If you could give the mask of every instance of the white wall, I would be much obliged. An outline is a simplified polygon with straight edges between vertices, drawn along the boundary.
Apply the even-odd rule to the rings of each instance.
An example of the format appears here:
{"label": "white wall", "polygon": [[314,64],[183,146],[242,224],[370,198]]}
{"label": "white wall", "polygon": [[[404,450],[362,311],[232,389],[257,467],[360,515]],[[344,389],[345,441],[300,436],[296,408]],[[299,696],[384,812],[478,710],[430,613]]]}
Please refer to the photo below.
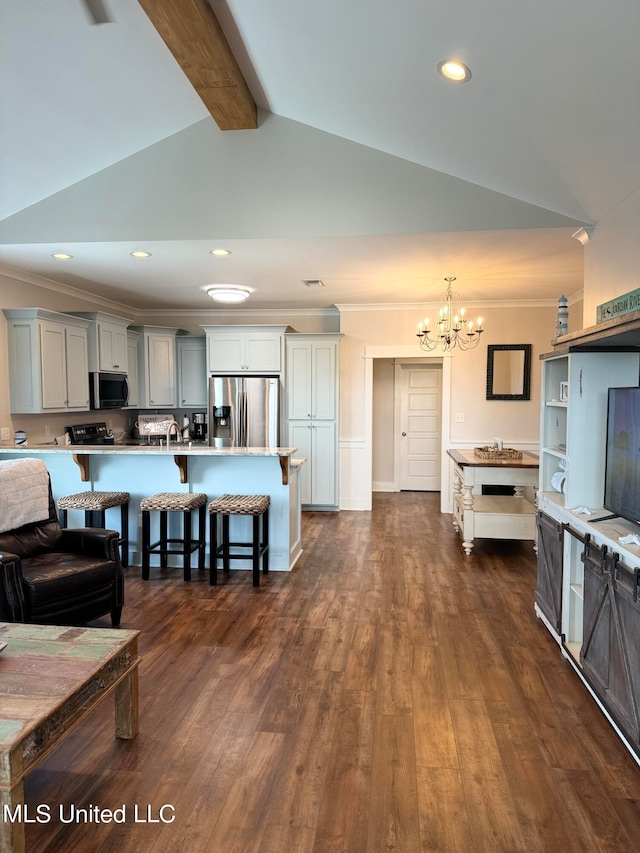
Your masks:
{"label": "white wall", "polygon": [[585,248],[584,311],[583,324],[585,328],[596,324],[596,306],[640,287],[640,188],[621,204],[598,222],[591,239]]}

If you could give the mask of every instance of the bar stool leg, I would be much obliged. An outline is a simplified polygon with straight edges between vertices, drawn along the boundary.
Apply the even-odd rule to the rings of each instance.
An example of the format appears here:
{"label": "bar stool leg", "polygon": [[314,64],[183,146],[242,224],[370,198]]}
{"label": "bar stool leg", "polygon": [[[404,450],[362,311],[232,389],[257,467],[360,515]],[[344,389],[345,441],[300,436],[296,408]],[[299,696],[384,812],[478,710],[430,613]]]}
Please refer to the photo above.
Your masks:
{"label": "bar stool leg", "polygon": [[202,572],[205,568],[206,529],[206,505],[202,505],[199,509],[198,526],[199,545],[198,552],[198,570]]}
{"label": "bar stool leg", "polygon": [[253,587],[259,587],[260,583],[260,522],[261,518],[260,515],[253,515],[252,520],[253,537],[252,546],[253,581]]}
{"label": "bar stool leg", "polygon": [[218,517],[216,513],[211,513],[209,526],[210,530],[210,585],[217,585],[217,563],[218,559],[217,550],[217,523]]}
{"label": "bar stool leg", "polygon": [[262,516],[262,556],[263,574],[267,574],[269,570],[269,553],[268,549],[269,541],[269,510],[267,507]]}
{"label": "bar stool leg", "polygon": [[124,569],[128,567],[129,524],[129,506],[127,502],[121,506],[121,563]]}
{"label": "bar stool leg", "polygon": [[58,511],[59,517],[59,521],[61,528],[65,529],[67,526],[67,509],[61,509]]}
{"label": "bar stool leg", "polygon": [[184,565],[183,573],[184,581],[188,583],[191,579],[191,550],[192,534],[191,511],[185,510],[183,513],[183,567]]}
{"label": "bar stool leg", "polygon": [[167,548],[167,538],[168,516],[168,512],[164,510],[160,510],[160,540],[161,544],[160,557],[160,566],[164,568],[168,567],[168,556],[166,552]]}
{"label": "bar stool leg", "polygon": [[228,574],[230,570],[230,563],[229,556],[230,552],[229,535],[229,515],[223,513],[222,518],[222,545],[223,571]]}
{"label": "bar stool leg", "polygon": [[149,552],[150,542],[150,512],[147,510],[143,510],[141,514],[142,516],[142,580],[149,580],[149,568],[150,556]]}

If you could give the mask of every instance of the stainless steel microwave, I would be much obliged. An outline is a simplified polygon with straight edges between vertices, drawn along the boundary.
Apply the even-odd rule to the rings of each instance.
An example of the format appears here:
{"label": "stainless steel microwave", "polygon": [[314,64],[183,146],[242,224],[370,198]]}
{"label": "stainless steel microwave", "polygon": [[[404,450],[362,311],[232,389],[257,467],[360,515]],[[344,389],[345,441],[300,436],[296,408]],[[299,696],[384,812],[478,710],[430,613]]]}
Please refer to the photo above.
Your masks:
{"label": "stainless steel microwave", "polygon": [[90,409],[107,409],[122,408],[126,406],[128,402],[129,391],[127,379],[125,375],[100,372],[93,372],[89,374],[90,386]]}

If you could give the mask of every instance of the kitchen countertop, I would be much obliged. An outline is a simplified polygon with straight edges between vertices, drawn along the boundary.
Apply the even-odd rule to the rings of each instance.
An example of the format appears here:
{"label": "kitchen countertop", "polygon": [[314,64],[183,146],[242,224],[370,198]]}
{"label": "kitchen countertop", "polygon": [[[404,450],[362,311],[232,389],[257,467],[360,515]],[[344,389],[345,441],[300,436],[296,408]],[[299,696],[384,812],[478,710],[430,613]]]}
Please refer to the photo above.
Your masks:
{"label": "kitchen countertop", "polygon": [[249,447],[243,448],[237,447],[217,448],[201,444],[183,442],[185,443],[172,443],[168,449],[164,446],[143,444],[85,445],[59,445],[49,444],[31,445],[19,447],[0,447],[0,452],[9,454],[22,455],[27,455],[31,452],[40,454],[49,453],[57,454],[90,455],[134,454],[153,455],[185,455],[237,457],[292,457],[296,452],[298,448],[286,447]]}

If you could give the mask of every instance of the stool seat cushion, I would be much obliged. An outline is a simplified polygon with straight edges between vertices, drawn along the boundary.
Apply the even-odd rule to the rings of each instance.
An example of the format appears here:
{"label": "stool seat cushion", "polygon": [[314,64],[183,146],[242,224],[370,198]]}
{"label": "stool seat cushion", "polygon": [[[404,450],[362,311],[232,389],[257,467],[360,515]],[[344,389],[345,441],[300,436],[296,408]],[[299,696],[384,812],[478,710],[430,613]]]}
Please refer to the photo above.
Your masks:
{"label": "stool seat cushion", "polygon": [[141,511],[189,511],[200,507],[206,504],[207,500],[207,495],[203,493],[179,493],[163,492],[141,499],[140,506]]}
{"label": "stool seat cushion", "polygon": [[226,494],[210,502],[208,508],[209,513],[214,513],[234,515],[260,515],[266,511],[270,504],[270,497],[267,495],[236,495]]}
{"label": "stool seat cushion", "polygon": [[122,505],[128,503],[131,495],[127,492],[87,491],[62,497],[57,500],[57,508],[66,510],[77,509],[88,511],[99,511]]}

